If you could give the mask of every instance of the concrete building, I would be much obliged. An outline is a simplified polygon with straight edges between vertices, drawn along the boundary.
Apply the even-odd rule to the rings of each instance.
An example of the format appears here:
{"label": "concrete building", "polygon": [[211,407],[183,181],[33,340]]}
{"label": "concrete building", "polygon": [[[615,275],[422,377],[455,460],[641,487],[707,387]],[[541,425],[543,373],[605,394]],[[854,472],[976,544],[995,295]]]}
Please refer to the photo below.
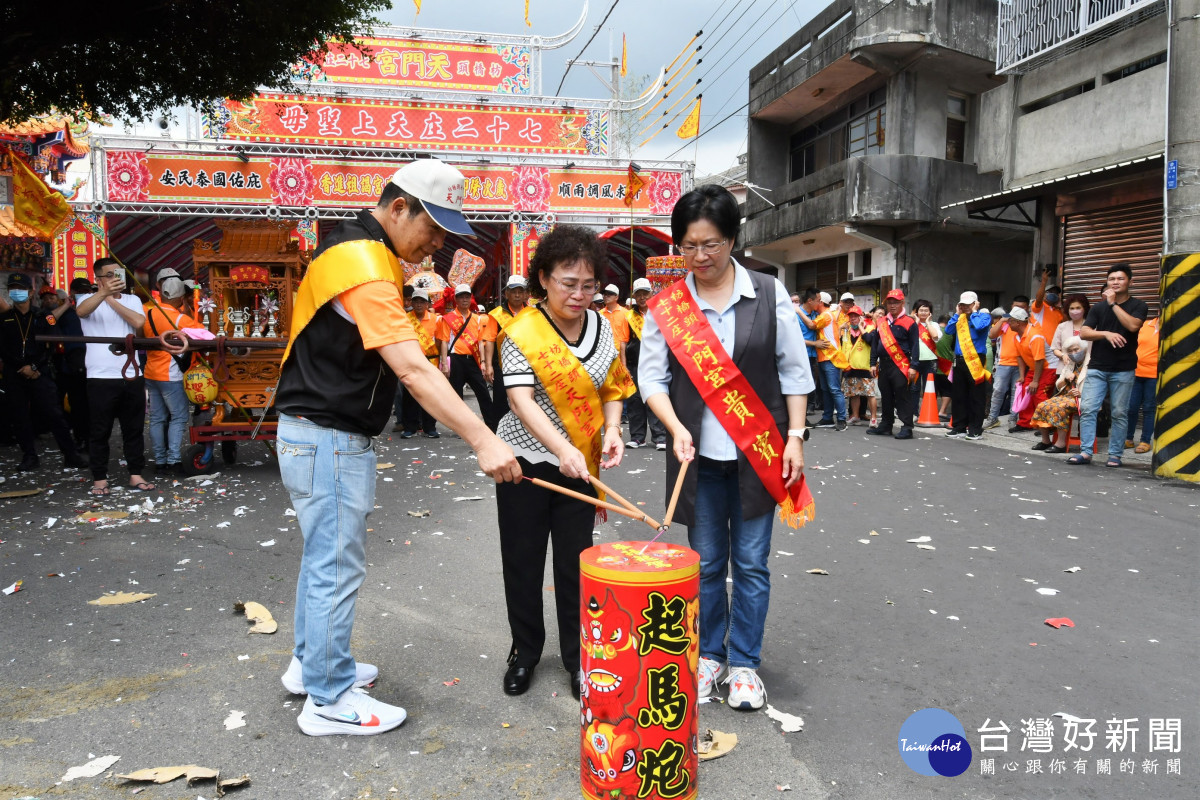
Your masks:
{"label": "concrete building", "polygon": [[993,0],[931,0],[887,3],[876,0],[836,0],[751,70],[749,92],[748,183],[763,192],[747,195],[744,246],[755,258],[775,264],[790,290],[813,286],[835,293],[851,290],[863,304],[874,304],[890,287],[903,286],[911,299],[928,298],[939,312],[951,310],[961,290],[974,289],[988,307],[1028,290],[1032,269],[1033,228],[970,216],[956,202],[1003,190],[1001,175],[980,173],[977,133],[998,124],[981,106],[980,97],[1004,81],[994,75],[997,5]]}
{"label": "concrete building", "polygon": [[1035,0],[1004,0],[999,6],[996,70],[1007,78],[1003,84],[981,94],[980,116],[996,123],[978,128],[974,156],[980,171],[1000,177],[1004,190],[944,209],[953,213],[965,208],[971,217],[1016,220],[1035,229],[1034,265],[1061,264],[1061,282],[1067,292],[1082,291],[1095,300],[1103,287],[1105,271],[1110,264],[1124,260],[1135,266],[1134,293],[1149,303],[1154,314],[1159,306],[1159,262],[1163,241],[1163,158],[1167,100],[1167,20],[1164,0],[1076,0],[1048,6]]}

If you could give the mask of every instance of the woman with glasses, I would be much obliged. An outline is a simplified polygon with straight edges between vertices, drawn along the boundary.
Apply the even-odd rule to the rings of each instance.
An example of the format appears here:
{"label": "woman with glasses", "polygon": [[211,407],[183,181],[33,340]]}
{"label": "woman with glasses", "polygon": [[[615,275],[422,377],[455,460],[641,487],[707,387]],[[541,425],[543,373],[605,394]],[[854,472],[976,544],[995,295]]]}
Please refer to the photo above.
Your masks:
{"label": "woman with glasses", "polygon": [[[729,687],[728,703],[736,709],[760,709],[766,691],[758,674],[770,588],[768,560],[776,505],[789,525],[799,527],[813,512],[802,477],[806,396],[814,387],[800,326],[784,285],[771,276],[747,270],[730,257],[741,226],[737,200],[724,188],[707,184],[684,195],[672,210],[672,236],[689,270],[688,276],[655,296],[644,326],[638,381],[646,403],[667,428],[674,457],[667,459],[667,490],[673,489],[681,462],[698,461],[687,470],[674,518],[688,527],[688,541],[701,557],[699,697],[708,697],[721,677]],[[726,575],[732,565],[732,598],[727,593]]]}
{"label": "woman with glasses", "polygon": [[[588,307],[597,288],[596,274],[606,258],[603,245],[593,233],[580,226],[560,225],[541,240],[530,264],[529,293],[542,302],[517,314],[506,326],[501,358],[510,411],[500,421],[497,434],[513,448],[524,474],[585,494],[596,494],[589,481],[599,470],[618,466],[624,453],[620,421],[623,400],[636,390],[620,360],[609,322]],[[575,698],[580,697],[579,594],[579,556],[592,542],[592,532],[598,515],[594,506],[525,481],[497,487],[498,521],[507,610],[513,641],[503,682],[503,692],[515,696],[527,691],[546,639],[541,596],[547,543],[551,542],[560,652]]]}

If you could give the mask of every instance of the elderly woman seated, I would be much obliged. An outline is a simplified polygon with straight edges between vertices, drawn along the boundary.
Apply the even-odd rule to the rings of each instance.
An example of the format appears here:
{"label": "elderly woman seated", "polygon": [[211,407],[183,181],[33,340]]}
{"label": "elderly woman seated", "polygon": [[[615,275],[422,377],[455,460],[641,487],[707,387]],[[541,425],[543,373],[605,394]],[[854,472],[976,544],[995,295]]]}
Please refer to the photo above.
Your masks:
{"label": "elderly woman seated", "polygon": [[[1072,414],[1078,414],[1080,391],[1086,373],[1090,350],[1086,343],[1077,336],[1072,336],[1064,342],[1063,349],[1067,357],[1060,375],[1055,385],[1058,393],[1037,405],[1032,417],[1032,424],[1041,430],[1041,441],[1031,449],[1056,454],[1066,452]],[[1055,441],[1061,441],[1062,445],[1052,444],[1051,431],[1056,431]]]}

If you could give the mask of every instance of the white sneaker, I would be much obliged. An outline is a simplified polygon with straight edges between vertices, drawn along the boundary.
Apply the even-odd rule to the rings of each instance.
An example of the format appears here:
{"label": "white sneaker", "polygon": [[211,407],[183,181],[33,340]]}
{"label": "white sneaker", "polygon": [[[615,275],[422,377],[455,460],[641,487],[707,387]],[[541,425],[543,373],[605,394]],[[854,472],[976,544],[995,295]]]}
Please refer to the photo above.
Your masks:
{"label": "white sneaker", "polygon": [[359,689],[351,689],[343,694],[335,703],[318,707],[310,695],[306,700],[304,707],[297,719],[300,729],[306,734],[312,736],[335,735],[373,735],[388,731],[401,725],[406,719],[405,709],[375,700]]}
{"label": "white sneaker", "polygon": [[628,449],[636,449],[645,445],[642,443],[635,440],[630,440],[632,441],[627,442],[625,446]]}
{"label": "white sneaker", "polygon": [[698,698],[704,698],[710,695],[714,686],[725,673],[725,665],[715,660],[701,657],[699,661],[698,672]]}
{"label": "white sneaker", "polygon": [[[287,671],[282,675],[281,681],[286,690],[293,694],[302,695],[308,694],[303,685],[302,662],[293,655]],[[375,681],[379,672],[376,666],[361,662],[356,662],[356,674],[353,688],[359,688],[364,687]]]}
{"label": "white sneaker", "polygon": [[655,446],[657,451],[664,451],[668,448],[665,442],[658,442]]}
{"label": "white sneaker", "polygon": [[724,682],[730,686],[727,703],[732,708],[747,710],[753,710],[760,709],[764,704],[766,696],[766,691],[755,669],[744,667],[735,667],[730,669],[730,673]]}

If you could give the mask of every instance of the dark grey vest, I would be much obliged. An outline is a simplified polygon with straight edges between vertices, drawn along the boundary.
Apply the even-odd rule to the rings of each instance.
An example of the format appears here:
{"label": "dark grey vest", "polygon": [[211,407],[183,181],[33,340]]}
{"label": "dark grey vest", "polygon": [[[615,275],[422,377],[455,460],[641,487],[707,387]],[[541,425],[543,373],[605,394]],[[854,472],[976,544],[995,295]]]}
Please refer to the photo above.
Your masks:
{"label": "dark grey vest", "polygon": [[[778,319],[775,314],[775,278],[762,273],[748,271],[756,293],[755,299],[741,297],[736,303],[735,332],[732,359],[771,413],[785,441],[788,421],[786,405],[781,389],[775,355]],[[669,396],[677,416],[691,434],[696,447],[699,452],[701,420],[705,405],[699,393],[674,355],[668,351],[671,380]],[[744,519],[751,519],[773,511],[777,504],[764,487],[744,453],[738,452],[739,491]],[[698,463],[689,466],[674,519],[688,527],[694,526]],[[665,487],[668,500],[674,487],[680,465],[672,453],[667,459],[667,479]],[[673,451],[673,440],[668,447]]]}

